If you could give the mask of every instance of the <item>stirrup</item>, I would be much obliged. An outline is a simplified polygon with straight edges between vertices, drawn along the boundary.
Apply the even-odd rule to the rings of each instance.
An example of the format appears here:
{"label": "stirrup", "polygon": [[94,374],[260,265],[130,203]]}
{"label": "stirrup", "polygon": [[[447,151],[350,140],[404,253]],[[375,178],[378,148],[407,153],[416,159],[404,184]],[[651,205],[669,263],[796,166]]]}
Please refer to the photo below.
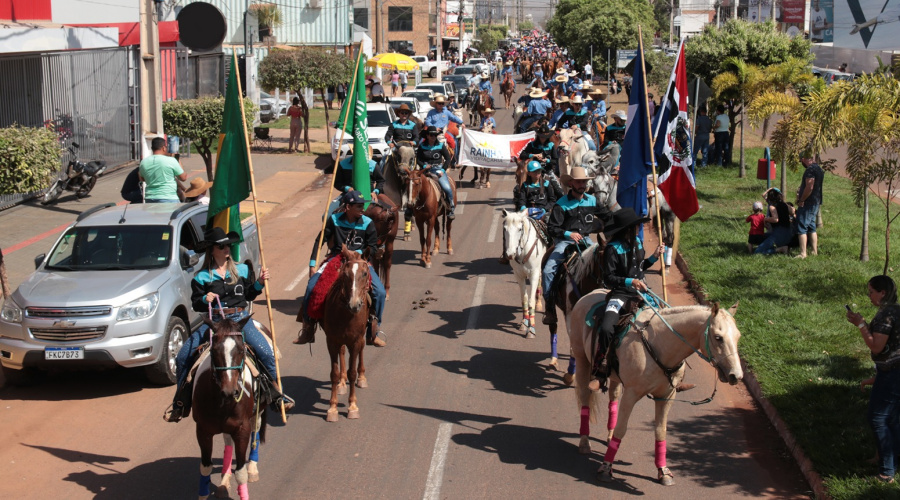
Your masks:
{"label": "stirrup", "polygon": [[298,338],[293,341],[294,344],[301,345],[315,342],[315,336],[316,326],[315,322],[308,323],[304,322],[300,333],[298,336]]}
{"label": "stirrup", "polygon": [[280,411],[281,404],[283,403],[285,412],[289,412],[293,409],[295,405],[295,401],[287,395],[282,394],[273,401],[271,405],[272,409],[276,411]]}
{"label": "stirrup", "polygon": [[180,402],[174,402],[168,407],[164,413],[163,419],[167,422],[176,423],[183,419],[187,415],[183,415],[184,411],[184,404]]}

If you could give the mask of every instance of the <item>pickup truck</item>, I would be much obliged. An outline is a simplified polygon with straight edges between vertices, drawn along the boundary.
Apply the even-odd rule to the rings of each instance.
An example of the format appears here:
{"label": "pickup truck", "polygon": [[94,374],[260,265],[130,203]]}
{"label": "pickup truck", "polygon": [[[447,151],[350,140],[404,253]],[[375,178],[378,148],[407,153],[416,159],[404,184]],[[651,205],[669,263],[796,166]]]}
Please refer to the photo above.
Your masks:
{"label": "pickup truck", "polygon": [[[416,62],[417,62],[422,71],[422,75],[427,75],[432,78],[437,77],[437,61],[429,61],[426,55],[417,55],[411,58]],[[448,61],[441,61],[441,70],[443,74],[450,70]]]}
{"label": "pickup truck", "polygon": [[[187,204],[173,203],[117,205],[110,203],[84,211],[59,237],[48,254],[40,254],[35,259],[36,271],[4,302],[0,312],[0,367],[8,384],[26,383],[42,369],[67,369],[93,367],[143,367],[150,382],[165,385],[175,384],[175,357],[192,329],[200,325],[201,317],[191,306],[191,279],[203,266],[203,254],[198,252],[207,221],[207,206],[193,201]],[[258,270],[258,232],[251,218],[243,226],[244,241],[240,245],[240,261]]]}

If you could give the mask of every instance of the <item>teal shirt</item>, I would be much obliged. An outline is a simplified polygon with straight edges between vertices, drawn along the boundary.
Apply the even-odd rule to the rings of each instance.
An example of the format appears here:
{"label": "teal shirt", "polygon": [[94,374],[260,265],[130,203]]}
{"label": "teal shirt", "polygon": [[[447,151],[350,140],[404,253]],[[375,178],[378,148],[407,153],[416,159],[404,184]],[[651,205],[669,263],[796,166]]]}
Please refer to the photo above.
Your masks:
{"label": "teal shirt", "polygon": [[163,155],[154,154],[141,161],[139,169],[141,176],[147,184],[145,195],[145,199],[152,200],[167,199],[178,200],[177,186],[175,178],[183,174],[183,170],[178,162],[175,158]]}

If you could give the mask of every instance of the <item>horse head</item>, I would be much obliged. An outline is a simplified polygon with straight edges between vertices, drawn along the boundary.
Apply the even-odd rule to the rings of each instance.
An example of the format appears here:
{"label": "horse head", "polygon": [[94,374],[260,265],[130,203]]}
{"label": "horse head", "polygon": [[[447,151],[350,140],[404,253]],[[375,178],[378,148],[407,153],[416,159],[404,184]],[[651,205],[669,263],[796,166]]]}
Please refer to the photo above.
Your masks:
{"label": "horse head", "polygon": [[736,324],[734,316],[739,303],[735,303],[730,309],[722,309],[717,301],[711,305],[707,339],[705,345],[701,345],[701,351],[706,351],[707,356],[714,361],[720,381],[735,385],[742,379],[743,373],[738,351],[738,344],[741,334]]}
{"label": "horse head", "polygon": [[604,162],[605,155],[602,156],[593,151],[589,151],[582,157],[582,165],[588,174],[592,178],[589,183],[588,188],[595,196],[599,204],[608,207],[611,211],[615,211],[621,208],[618,204],[616,199],[617,195],[617,179],[610,171],[610,166]]}
{"label": "horse head", "polygon": [[212,378],[224,399],[231,398],[237,401],[241,398],[244,390],[244,382],[243,378],[245,354],[245,347],[242,330],[251,317],[247,316],[239,321],[234,321],[227,318],[215,323],[204,317],[204,322],[210,326],[212,333],[211,338],[210,351]]}
{"label": "horse head", "polygon": [[503,224],[504,244],[503,255],[507,256],[511,258],[525,253],[523,240],[526,234],[527,212],[521,211],[509,211],[503,208],[502,212],[503,218]]}
{"label": "horse head", "polygon": [[342,263],[339,273],[338,279],[334,286],[340,286],[342,296],[346,301],[351,312],[355,314],[359,312],[368,299],[369,279],[369,266],[367,260],[362,256],[356,252],[348,250],[346,245],[342,245]]}

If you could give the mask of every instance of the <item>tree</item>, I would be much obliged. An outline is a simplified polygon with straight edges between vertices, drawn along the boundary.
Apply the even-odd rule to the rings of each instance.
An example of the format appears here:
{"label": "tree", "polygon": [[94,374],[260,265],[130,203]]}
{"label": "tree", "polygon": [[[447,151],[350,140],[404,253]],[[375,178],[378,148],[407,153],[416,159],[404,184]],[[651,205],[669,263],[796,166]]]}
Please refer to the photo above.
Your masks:
{"label": "tree", "polygon": [[646,65],[650,68],[647,74],[647,85],[656,89],[659,96],[666,91],[673,67],[675,62],[675,58],[667,55],[661,51],[645,49],[644,55]]}
{"label": "tree", "polygon": [[[189,100],[176,100],[163,103],[162,110],[165,130],[169,134],[189,139],[205,162],[208,177],[210,181],[214,180],[214,175],[212,158],[213,152],[213,145],[217,143],[222,127],[222,119],[225,102],[225,98],[211,98],[207,97]],[[252,124],[254,119],[255,107],[251,101],[244,98],[244,111],[248,137],[252,130]]]}
{"label": "tree", "polygon": [[[744,124],[743,115],[746,105],[750,104],[756,96],[762,92],[765,83],[760,69],[752,64],[748,64],[736,57],[728,57],[721,65],[728,70],[719,74],[712,80],[712,89],[716,98],[721,102],[728,102],[732,103],[727,108],[730,120],[729,141],[729,151],[733,151],[734,140],[738,123],[741,127],[740,162],[739,178],[745,177],[744,147],[743,142]],[[740,114],[741,120],[737,119]]]}
{"label": "tree", "polygon": [[528,32],[534,29],[535,26],[533,22],[529,21],[525,20],[527,21],[523,21],[519,22],[517,26],[520,33],[524,32]]}
{"label": "tree", "polygon": [[255,4],[250,7],[251,11],[255,13],[259,27],[261,37],[271,36],[271,30],[283,25],[283,17],[281,12],[277,5],[273,4]]}
{"label": "tree", "polygon": [[598,53],[604,53],[603,48],[621,49],[638,48],[638,25],[643,27],[645,41],[651,37],[657,25],[651,5],[645,0],[561,0],[557,6],[554,15],[547,23],[547,29],[560,46],[568,48],[570,56],[579,61],[589,59],[592,44]]}
{"label": "tree", "polygon": [[505,38],[508,29],[506,25],[492,25],[484,24],[478,26],[477,31],[479,41],[476,48],[483,54],[488,54],[497,48],[499,41]]}
{"label": "tree", "polygon": [[[355,61],[342,54],[331,53],[315,48],[302,48],[287,50],[272,50],[259,66],[260,81],[264,88],[279,88],[293,90],[299,96],[301,108],[301,119],[303,120],[304,152],[311,152],[308,133],[309,121],[309,105],[304,98],[303,89],[310,88],[320,91],[324,101],[325,88],[350,82]],[[325,111],[326,123],[330,122],[329,111],[326,106]],[[330,127],[326,127],[326,137],[330,143]]]}

